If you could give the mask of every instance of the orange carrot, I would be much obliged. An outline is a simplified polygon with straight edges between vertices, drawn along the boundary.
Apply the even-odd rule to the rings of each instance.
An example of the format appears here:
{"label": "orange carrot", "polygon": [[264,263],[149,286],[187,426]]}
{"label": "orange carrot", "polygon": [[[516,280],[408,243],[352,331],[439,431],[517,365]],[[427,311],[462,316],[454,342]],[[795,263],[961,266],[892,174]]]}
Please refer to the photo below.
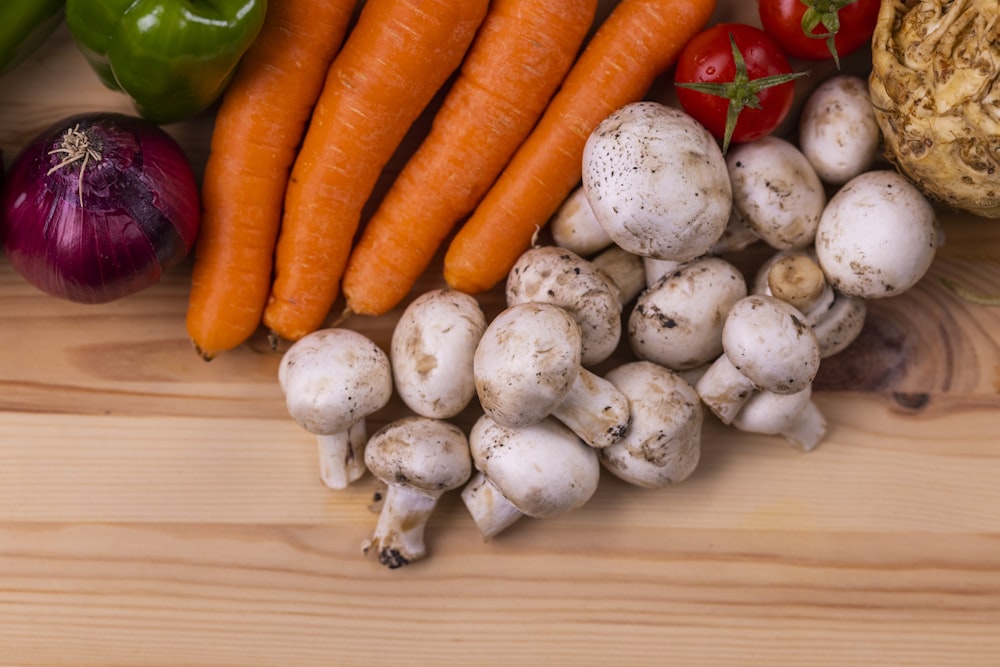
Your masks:
{"label": "orange carrot", "polygon": [[504,279],[522,252],[529,248],[534,234],[546,224],[581,178],[583,148],[590,133],[611,112],[628,103],[642,99],[658,75],[672,66],[683,47],[709,20],[715,8],[716,0],[622,0],[603,22],[574,65],[538,123],[472,214],[454,237],[444,257],[444,277],[451,287],[470,293],[485,291]]}
{"label": "orange carrot", "polygon": [[187,317],[187,332],[201,355],[208,360],[220,352],[240,345],[258,329],[270,289],[272,260],[280,222],[287,177],[331,62],[342,44],[356,0],[270,0],[263,29],[242,60],[219,105],[202,185],[203,212],[194,265]]}
{"label": "orange carrot", "polygon": [[488,0],[369,0],[364,6],[357,23],[331,67],[291,175],[286,194],[286,208],[276,250],[274,282],[263,320],[274,334],[294,341],[322,326],[339,293],[339,287],[363,209],[383,169],[418,116],[459,66],[487,12]]}
{"label": "orange carrot", "polygon": [[378,316],[395,307],[410,291],[454,226],[472,211],[518,147],[531,130],[574,61],[596,14],[596,0],[494,0],[456,79],[435,116],[431,131],[397,176],[351,253],[342,284],[349,312]]}

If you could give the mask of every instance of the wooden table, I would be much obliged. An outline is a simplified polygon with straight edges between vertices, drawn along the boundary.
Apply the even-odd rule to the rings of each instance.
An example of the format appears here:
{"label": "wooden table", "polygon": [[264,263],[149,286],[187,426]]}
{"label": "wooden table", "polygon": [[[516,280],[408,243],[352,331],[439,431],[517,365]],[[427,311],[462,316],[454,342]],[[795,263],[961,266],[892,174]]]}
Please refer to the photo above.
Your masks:
{"label": "wooden table", "polygon": [[[576,513],[548,521],[524,519],[492,542],[483,542],[457,496],[447,496],[428,527],[428,559],[391,572],[360,553],[376,519],[368,507],[377,486],[370,477],[340,493],[319,483],[314,441],[287,416],[275,375],[279,359],[262,338],[206,364],[185,339],[184,320],[190,266],[171,272],[160,286],[107,306],[78,306],[41,295],[0,260],[0,665],[87,666],[465,664],[573,664],[668,665],[994,666],[1000,663],[1000,309],[964,304],[939,284],[947,276],[984,290],[1000,288],[1000,224],[942,213],[947,242],[925,280],[904,296],[874,304],[861,340],[822,368],[815,399],[831,423],[828,438],[815,452],[801,455],[778,438],[740,434],[708,419],[701,464],[692,478],[670,489],[640,491],[606,475],[593,501]],[[130,110],[126,101],[98,86],[63,32],[45,51],[1,83],[0,142],[9,157],[34,133],[64,115],[86,109]],[[171,127],[199,167],[204,162],[208,120]],[[347,322],[385,345],[396,315]],[[374,427],[405,412],[396,399],[372,421]],[[499,293],[484,295],[487,307],[500,306]],[[433,270],[420,288],[442,284]]]}

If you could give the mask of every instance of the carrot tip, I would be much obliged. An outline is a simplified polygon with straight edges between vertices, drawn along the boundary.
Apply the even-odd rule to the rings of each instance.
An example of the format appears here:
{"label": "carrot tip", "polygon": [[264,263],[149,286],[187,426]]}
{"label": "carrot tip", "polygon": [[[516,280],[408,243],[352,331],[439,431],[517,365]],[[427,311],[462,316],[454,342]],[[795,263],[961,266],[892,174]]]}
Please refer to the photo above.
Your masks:
{"label": "carrot tip", "polygon": [[197,355],[207,362],[213,360],[217,353],[207,351],[200,347],[197,343],[192,340],[192,344]]}

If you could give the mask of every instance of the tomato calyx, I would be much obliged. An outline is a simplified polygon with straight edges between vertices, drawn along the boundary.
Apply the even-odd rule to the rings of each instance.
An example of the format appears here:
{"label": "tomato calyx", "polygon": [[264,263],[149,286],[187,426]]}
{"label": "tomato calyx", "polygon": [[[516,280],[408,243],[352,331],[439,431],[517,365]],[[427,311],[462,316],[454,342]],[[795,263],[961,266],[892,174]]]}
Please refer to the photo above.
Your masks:
{"label": "tomato calyx", "polygon": [[759,93],[769,88],[791,82],[798,78],[808,75],[808,71],[773,75],[752,79],[749,74],[743,55],[736,43],[734,35],[730,32],[729,37],[735,69],[733,80],[729,82],[699,82],[675,83],[676,86],[729,100],[728,101],[722,150],[726,154],[741,112],[746,108],[760,109]]}
{"label": "tomato calyx", "polygon": [[[836,48],[835,41],[836,36],[840,29],[839,11],[858,0],[800,0],[806,8],[801,21],[802,30],[805,36],[812,39],[824,39],[838,70],[840,69],[839,55]],[[818,33],[813,32],[821,25],[826,32]]]}

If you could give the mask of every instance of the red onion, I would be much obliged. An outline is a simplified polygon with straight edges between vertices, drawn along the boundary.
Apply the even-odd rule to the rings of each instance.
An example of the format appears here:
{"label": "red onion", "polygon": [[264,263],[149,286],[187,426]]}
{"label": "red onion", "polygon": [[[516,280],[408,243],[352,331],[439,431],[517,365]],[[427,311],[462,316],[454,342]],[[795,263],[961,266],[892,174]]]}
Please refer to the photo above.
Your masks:
{"label": "red onion", "polygon": [[127,296],[159,282],[164,271],[182,261],[192,249],[200,221],[199,195],[192,167],[179,144],[156,124],[134,116],[101,112],[76,115],[59,122],[33,140],[17,155],[6,175],[2,198],[3,242],[12,266],[30,283],[50,294],[80,303],[103,303]]}

